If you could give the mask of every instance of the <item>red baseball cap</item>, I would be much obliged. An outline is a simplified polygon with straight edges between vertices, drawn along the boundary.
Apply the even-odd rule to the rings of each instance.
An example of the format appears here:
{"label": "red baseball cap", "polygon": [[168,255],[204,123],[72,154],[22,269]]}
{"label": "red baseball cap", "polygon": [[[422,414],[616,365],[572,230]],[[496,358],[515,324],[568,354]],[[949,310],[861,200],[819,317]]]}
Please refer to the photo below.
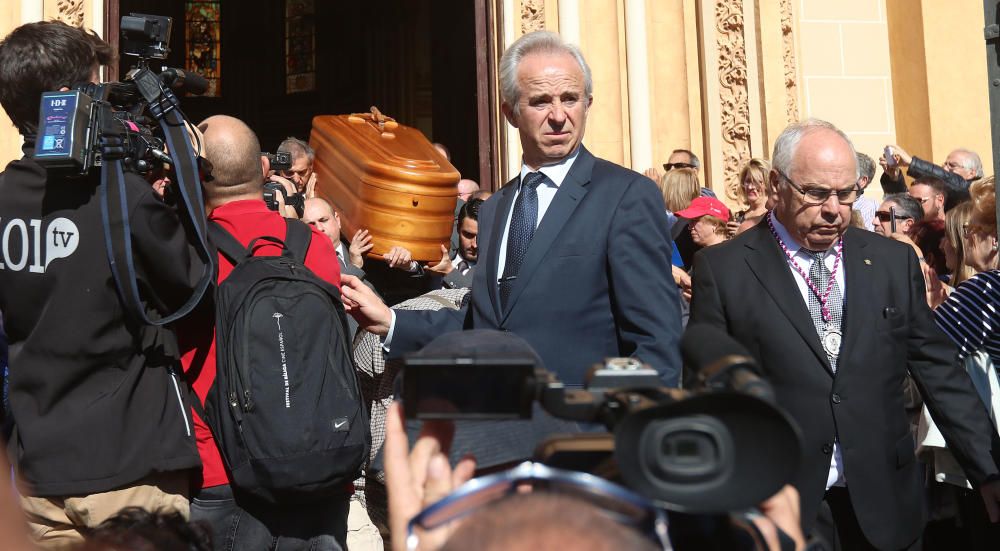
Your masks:
{"label": "red baseball cap", "polygon": [[694,199],[688,207],[675,213],[676,216],[682,217],[691,220],[706,215],[710,215],[718,218],[727,223],[730,217],[729,210],[724,203],[715,198],[702,196]]}

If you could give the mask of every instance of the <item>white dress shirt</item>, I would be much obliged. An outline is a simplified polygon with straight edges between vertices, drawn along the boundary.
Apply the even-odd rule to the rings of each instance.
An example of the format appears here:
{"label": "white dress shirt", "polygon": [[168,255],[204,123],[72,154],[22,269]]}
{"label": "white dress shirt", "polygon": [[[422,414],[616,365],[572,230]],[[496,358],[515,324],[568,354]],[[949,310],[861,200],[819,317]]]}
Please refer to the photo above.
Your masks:
{"label": "white dress shirt", "polygon": [[349,261],[349,252],[345,246],[343,242],[338,240],[335,246],[335,251],[337,255],[339,261],[342,267],[346,267],[346,266]]}
{"label": "white dress shirt", "polygon": [[[580,148],[579,145],[574,152],[557,163],[542,166],[538,170],[548,178],[537,188],[538,202],[538,209],[535,227],[537,228],[560,186],[565,179],[568,173],[579,154]],[[512,207],[507,216],[499,249],[499,260],[497,276],[502,275],[505,266],[507,242],[511,218],[514,210]],[[389,330],[383,342],[383,348],[387,354],[390,348],[396,321],[395,313],[390,310],[391,318]],[[519,183],[533,170],[522,162]],[[515,193],[512,204],[516,201],[520,191],[519,186]],[[457,268],[457,263],[453,259],[453,263]],[[455,255],[457,259],[461,255]]]}
{"label": "white dress shirt", "polygon": [[[560,186],[564,180],[579,154],[579,146],[573,153],[557,163],[540,167],[537,171],[544,174],[548,178],[537,187],[538,202],[538,208],[535,226],[537,228]],[[506,219],[502,236],[498,250],[499,260],[497,274],[498,279],[504,272],[509,231],[512,215],[514,210],[512,207]],[[534,171],[522,162],[519,182],[524,180],[527,175]],[[512,206],[515,202],[520,193],[519,183],[514,196]]]}
{"label": "white dress shirt", "polygon": [[465,275],[470,269],[476,265],[476,261],[467,261],[463,259],[459,252],[451,261],[452,269],[457,271],[459,267],[462,262],[466,262],[466,266],[464,270],[461,271],[461,275]]}
{"label": "white dress shirt", "polygon": [[[804,247],[795,242],[788,231],[778,220],[772,211],[769,216],[775,230],[781,240],[805,274],[808,274],[815,257]],[[843,467],[843,461],[838,440],[835,440],[826,486],[826,490],[833,486],[844,486],[846,482]],[[787,265],[792,274],[802,298],[808,308],[810,290],[807,281],[800,272],[791,266],[792,259],[786,257]],[[846,305],[846,289],[843,258],[834,276],[842,297],[842,302]],[[824,260],[832,274],[836,258],[836,254],[828,254]],[[835,250],[831,248],[831,253]]]}
{"label": "white dress shirt", "polygon": [[856,211],[860,213],[865,228],[869,231],[874,231],[874,220],[878,205],[876,201],[861,194],[855,201],[852,208]]}

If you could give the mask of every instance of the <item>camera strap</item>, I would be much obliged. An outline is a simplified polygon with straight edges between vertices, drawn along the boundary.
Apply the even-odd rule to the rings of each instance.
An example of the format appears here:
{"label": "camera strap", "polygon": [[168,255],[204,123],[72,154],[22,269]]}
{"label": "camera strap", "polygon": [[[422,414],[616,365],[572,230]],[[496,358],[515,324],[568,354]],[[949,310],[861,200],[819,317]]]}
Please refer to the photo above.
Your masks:
{"label": "camera strap", "polygon": [[[153,110],[165,135],[171,158],[176,163],[177,187],[188,219],[180,219],[195,235],[195,248],[205,267],[194,291],[185,303],[174,312],[154,320],[149,318],[140,295],[134,261],[124,172],[120,156],[105,156],[101,174],[100,195],[107,253],[112,273],[126,310],[134,319],[149,325],[165,325],[183,317],[195,308],[214,279],[215,273],[215,256],[209,248],[207,238],[207,225],[196,158],[183,119],[177,109]],[[154,289],[147,288],[146,292],[156,293]]]}

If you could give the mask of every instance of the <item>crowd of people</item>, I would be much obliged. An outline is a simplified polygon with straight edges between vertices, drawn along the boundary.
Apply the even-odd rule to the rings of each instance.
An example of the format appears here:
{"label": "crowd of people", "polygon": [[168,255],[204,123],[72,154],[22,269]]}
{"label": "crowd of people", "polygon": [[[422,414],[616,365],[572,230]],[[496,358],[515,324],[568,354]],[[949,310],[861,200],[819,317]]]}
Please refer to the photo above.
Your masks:
{"label": "crowd of people", "polygon": [[[189,128],[215,258],[199,255],[199,223],[186,223],[188,205],[170,199],[171,173],[123,175],[136,276],[146,310],[161,318],[181,307],[198,288],[198,274],[211,269],[215,285],[191,313],[170,325],[149,325],[130,315],[108,259],[101,171],[70,175],[36,163],[40,94],[96,80],[115,52],[93,33],[57,22],[23,24],[0,42],[0,102],[24,138],[23,155],[0,174],[0,224],[5,226],[0,298],[9,364],[4,376],[4,432],[13,475],[0,478],[0,538],[9,549],[534,549],[567,545],[575,549],[664,549],[681,524],[711,526],[705,519],[666,515],[637,489],[531,463],[534,433],[556,430],[552,419],[480,425],[477,446],[455,436],[448,422],[408,423],[394,383],[406,357],[424,348],[469,355],[474,336],[498,343],[490,354],[522,348],[570,389],[586,384],[590,367],[606,358],[633,357],[654,369],[662,387],[679,387],[685,370],[679,343],[687,323],[718,328],[742,345],[774,390],[774,400],[801,429],[801,460],[784,487],[749,514],[704,530],[718,549],[995,549],[1000,543],[1000,380],[1000,284],[994,178],[985,176],[977,153],[957,148],[940,167],[890,143],[880,155],[882,203],[870,197],[877,164],[832,123],[813,119],[789,125],[777,138],[770,159],[749,158],[739,172],[735,212],[701,183],[697,153],[677,148],[662,166],[639,174],[593,155],[583,144],[594,89],[590,69],[580,50],[549,31],[526,33],[504,52],[499,67],[501,111],[519,138],[523,154],[520,172],[493,195],[468,178],[457,182],[454,233],[436,261],[421,263],[400,245],[373,259],[374,236],[365,229],[343,236],[340,212],[316,191],[323,186],[308,142],[290,137],[276,149],[291,155],[291,167],[273,171],[253,130],[237,118],[217,114]],[[237,332],[219,318],[224,294],[246,278],[252,260],[308,275],[308,284],[334,297],[332,333],[315,333],[301,296],[280,297],[245,325],[274,325],[280,354],[277,384],[255,378],[251,348],[231,352]],[[310,462],[235,462],[234,445],[250,450],[304,431],[309,442],[359,429],[366,435],[355,452],[363,465],[344,478],[310,479]],[[317,350],[347,355],[353,382],[313,402],[361,403],[361,414],[280,424],[253,412],[296,407],[318,391],[293,371],[295,361]],[[374,261],[407,274],[426,293],[390,307],[379,284],[366,276]],[[262,198],[267,180],[282,186],[273,211]],[[286,476],[303,480],[292,499],[276,481]],[[236,412],[238,432],[221,427],[225,411]],[[283,398],[271,404],[263,387],[274,387]],[[296,194],[304,199],[300,212],[285,201]]]}

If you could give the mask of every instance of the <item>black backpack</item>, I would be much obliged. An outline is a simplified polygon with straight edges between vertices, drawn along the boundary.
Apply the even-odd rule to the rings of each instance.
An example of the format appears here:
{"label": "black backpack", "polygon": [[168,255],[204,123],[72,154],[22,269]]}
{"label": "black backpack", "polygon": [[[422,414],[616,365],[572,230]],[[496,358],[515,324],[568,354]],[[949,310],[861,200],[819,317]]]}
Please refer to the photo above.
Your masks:
{"label": "black backpack", "polygon": [[[369,455],[371,443],[368,414],[360,390],[339,289],[316,276],[304,263],[311,236],[310,227],[298,221],[286,219],[286,241],[265,235],[254,240],[245,248],[219,225],[210,223],[210,241],[235,265],[230,275],[217,287],[215,298],[217,374],[205,402],[206,417],[227,465],[235,489],[273,503],[303,502],[349,492],[349,484],[356,478]],[[284,248],[281,256],[252,256],[259,240],[274,242]]]}

